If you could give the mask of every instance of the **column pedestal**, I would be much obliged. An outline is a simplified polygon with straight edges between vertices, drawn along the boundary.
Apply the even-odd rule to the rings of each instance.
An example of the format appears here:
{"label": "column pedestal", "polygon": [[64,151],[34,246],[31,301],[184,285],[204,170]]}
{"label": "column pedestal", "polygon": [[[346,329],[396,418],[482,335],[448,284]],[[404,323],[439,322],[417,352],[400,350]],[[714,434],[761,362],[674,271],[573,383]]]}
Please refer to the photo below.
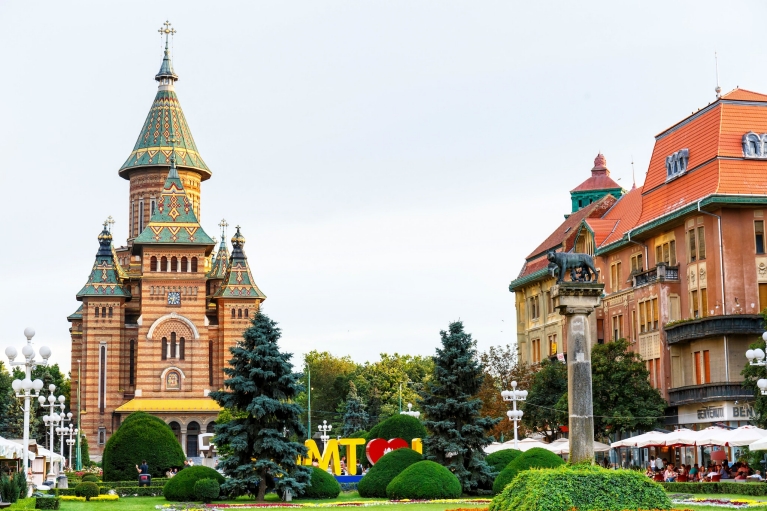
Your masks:
{"label": "column pedestal", "polygon": [[565,318],[565,330],[567,346],[569,428],[569,463],[594,461],[594,433],[591,358],[591,346],[597,338],[591,330],[588,317],[600,303],[604,285],[599,283],[585,282],[563,282],[552,287],[551,294],[555,306]]}

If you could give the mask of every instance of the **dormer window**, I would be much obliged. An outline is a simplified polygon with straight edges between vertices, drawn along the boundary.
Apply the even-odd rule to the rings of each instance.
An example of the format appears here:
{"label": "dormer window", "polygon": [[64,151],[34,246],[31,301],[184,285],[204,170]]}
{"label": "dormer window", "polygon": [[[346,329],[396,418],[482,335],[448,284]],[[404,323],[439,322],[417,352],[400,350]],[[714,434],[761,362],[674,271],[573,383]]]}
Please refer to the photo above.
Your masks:
{"label": "dormer window", "polygon": [[744,158],[757,159],[767,158],[767,133],[760,135],[752,131],[743,135],[742,140],[742,146]]}
{"label": "dormer window", "polygon": [[689,153],[689,149],[684,148],[666,157],[666,161],[667,181],[686,173],[688,165]]}

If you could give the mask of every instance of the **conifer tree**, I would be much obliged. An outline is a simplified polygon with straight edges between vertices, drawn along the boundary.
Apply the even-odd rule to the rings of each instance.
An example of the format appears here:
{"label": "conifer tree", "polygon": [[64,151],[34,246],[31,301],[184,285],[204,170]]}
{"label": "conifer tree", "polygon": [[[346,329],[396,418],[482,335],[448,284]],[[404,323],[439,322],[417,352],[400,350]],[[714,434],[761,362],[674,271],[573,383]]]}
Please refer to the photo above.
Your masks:
{"label": "conifer tree", "polygon": [[232,411],[233,419],[216,427],[215,443],[225,446],[225,454],[219,461],[219,466],[229,478],[221,489],[232,497],[256,491],[258,500],[263,502],[267,486],[267,479],[273,479],[278,491],[289,489],[295,495],[300,494],[310,479],[310,469],[297,464],[298,457],[306,455],[306,447],[290,439],[292,434],[302,438],[306,433],[301,420],[302,409],[294,401],[301,388],[299,381],[300,375],[293,372],[291,361],[292,354],[279,352],[278,343],[281,333],[275,322],[259,311],[243,334],[243,340],[229,350],[233,357],[224,371],[228,377],[224,382],[225,389],[209,394],[224,408]]}
{"label": "conifer tree", "polygon": [[486,462],[483,448],[494,440],[486,435],[501,419],[480,416],[482,401],[475,397],[483,381],[484,375],[482,366],[478,360],[476,345],[469,334],[464,332],[463,324],[459,321],[449,324],[449,331],[440,331],[442,347],[433,358],[435,365],[434,377],[422,395],[421,405],[427,419],[423,422],[430,434],[423,441],[427,459],[442,464],[458,477],[465,492],[472,492],[492,484],[493,480],[492,470]]}
{"label": "conifer tree", "polygon": [[368,415],[364,408],[364,406],[360,400],[354,382],[349,381],[349,392],[347,397],[343,419],[343,425],[342,434],[345,438],[358,431],[365,429],[369,419]]}

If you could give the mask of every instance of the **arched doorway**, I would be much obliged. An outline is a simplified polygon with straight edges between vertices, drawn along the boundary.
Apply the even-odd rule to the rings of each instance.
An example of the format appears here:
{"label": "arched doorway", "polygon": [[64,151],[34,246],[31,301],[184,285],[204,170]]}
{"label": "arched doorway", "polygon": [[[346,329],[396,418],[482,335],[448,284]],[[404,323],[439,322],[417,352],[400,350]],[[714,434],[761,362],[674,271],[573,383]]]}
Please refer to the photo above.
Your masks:
{"label": "arched doorway", "polygon": [[186,451],[187,457],[198,457],[198,436],[200,433],[200,427],[198,423],[192,420],[187,426],[187,445]]}
{"label": "arched doorway", "polygon": [[170,428],[180,445],[181,443],[181,428],[179,423],[175,421],[173,421],[169,423]]}

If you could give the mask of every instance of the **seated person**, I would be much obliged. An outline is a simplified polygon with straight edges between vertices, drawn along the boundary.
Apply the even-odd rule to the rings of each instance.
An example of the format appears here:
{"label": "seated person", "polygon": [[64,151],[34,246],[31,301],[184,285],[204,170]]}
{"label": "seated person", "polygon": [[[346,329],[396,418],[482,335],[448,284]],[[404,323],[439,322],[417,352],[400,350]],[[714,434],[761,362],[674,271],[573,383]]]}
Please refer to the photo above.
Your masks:
{"label": "seated person", "polygon": [[725,479],[729,479],[730,477],[729,473],[727,469],[727,465],[728,464],[724,463],[720,466],[719,474],[720,474],[722,480]]}
{"label": "seated person", "polygon": [[675,482],[677,475],[673,465],[669,464],[669,466],[668,464],[664,473],[664,478],[665,482]]}
{"label": "seated person", "polygon": [[705,481],[711,481],[713,476],[719,475],[719,472],[716,466],[711,466],[708,473],[706,474]]}
{"label": "seated person", "polygon": [[757,481],[762,481],[764,480],[759,470],[756,470],[754,474],[747,477],[747,479]]}
{"label": "seated person", "polygon": [[700,471],[698,467],[698,464],[696,462],[688,471],[688,476],[691,482],[692,481],[697,481],[699,477]]}
{"label": "seated person", "polygon": [[650,462],[647,466],[647,471],[646,469],[645,475],[651,478],[653,478],[655,474],[654,468]]}

